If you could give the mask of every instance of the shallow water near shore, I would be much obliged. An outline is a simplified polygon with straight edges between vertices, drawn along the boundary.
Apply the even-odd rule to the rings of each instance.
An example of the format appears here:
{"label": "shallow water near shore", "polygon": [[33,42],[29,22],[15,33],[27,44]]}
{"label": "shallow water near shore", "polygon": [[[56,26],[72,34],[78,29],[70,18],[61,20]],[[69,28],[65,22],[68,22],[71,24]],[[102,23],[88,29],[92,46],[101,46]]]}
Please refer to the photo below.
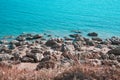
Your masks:
{"label": "shallow water near shore", "polygon": [[14,0],[0,0],[0,36],[13,35],[18,35],[23,32],[30,33],[46,33],[54,35],[63,36],[70,34],[70,31],[73,30],[79,30],[81,31],[83,35],[85,35],[89,32],[94,32],[92,31],[99,33],[99,37],[104,38],[110,37],[113,36],[120,36],[120,0],[76,0],[38,0]]}

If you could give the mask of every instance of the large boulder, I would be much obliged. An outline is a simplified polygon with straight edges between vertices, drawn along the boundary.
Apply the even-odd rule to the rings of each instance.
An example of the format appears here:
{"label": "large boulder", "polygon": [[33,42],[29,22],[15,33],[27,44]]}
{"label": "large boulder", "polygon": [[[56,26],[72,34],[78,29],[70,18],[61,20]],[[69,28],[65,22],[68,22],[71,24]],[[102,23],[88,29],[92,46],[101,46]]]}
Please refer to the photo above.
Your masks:
{"label": "large boulder", "polygon": [[46,68],[46,69],[53,68],[51,69],[55,68],[57,59],[56,60],[55,56],[47,56],[45,57],[41,60],[37,66],[36,70],[41,70],[39,69]]}
{"label": "large boulder", "polygon": [[57,44],[57,42],[53,39],[51,39],[49,40],[45,43],[47,46],[52,46]]}
{"label": "large boulder", "polygon": [[37,53],[35,53],[35,55],[33,57],[35,61],[35,62],[39,62],[40,61],[44,58],[43,54]]}
{"label": "large boulder", "polygon": [[113,45],[119,45],[120,43],[120,38],[116,37],[111,37],[113,38],[109,39]]}
{"label": "large boulder", "polygon": [[52,39],[48,40],[45,44],[47,46],[51,47],[52,49],[59,50],[61,49],[62,41],[58,39]]}
{"label": "large boulder", "polygon": [[27,53],[26,56],[30,58],[34,59],[35,62],[39,62],[40,61],[44,58],[43,54],[39,53]]}
{"label": "large boulder", "polygon": [[108,50],[108,54],[120,55],[120,47],[118,47],[109,51]]}

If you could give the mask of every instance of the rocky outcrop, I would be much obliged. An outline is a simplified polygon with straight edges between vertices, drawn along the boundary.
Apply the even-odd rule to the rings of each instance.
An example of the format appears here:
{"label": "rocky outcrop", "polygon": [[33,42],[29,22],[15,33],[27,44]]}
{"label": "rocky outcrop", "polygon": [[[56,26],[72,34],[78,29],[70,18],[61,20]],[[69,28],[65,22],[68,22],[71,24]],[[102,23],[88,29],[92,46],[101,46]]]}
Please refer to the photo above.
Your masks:
{"label": "rocky outcrop", "polygon": [[109,51],[108,50],[108,54],[120,55],[120,47],[118,47]]}
{"label": "rocky outcrop", "polygon": [[116,37],[113,37],[109,39],[111,42],[111,44],[115,45],[119,45],[120,43],[120,38]]}

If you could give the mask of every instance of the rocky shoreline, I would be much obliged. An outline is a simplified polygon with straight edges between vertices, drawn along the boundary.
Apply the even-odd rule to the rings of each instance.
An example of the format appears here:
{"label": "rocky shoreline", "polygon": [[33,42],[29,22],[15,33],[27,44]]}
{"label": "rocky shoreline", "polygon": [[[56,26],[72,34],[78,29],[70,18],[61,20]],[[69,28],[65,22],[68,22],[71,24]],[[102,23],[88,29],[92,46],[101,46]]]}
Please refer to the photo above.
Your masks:
{"label": "rocky shoreline", "polygon": [[86,38],[79,34],[82,32],[78,31],[71,31],[75,33],[70,35],[63,38],[54,38],[50,37],[53,35],[47,35],[47,38],[45,37],[46,33],[45,35],[35,34],[22,34],[18,36],[13,40],[9,41],[5,40],[1,40],[0,43],[0,65],[5,65],[18,68],[19,69],[23,69],[36,70],[38,71],[44,69],[53,69],[66,67],[70,67],[77,64],[81,65],[85,65],[86,64],[94,67],[95,66],[108,66],[114,68],[120,69],[120,38],[116,37],[112,37],[104,40],[98,37],[98,33],[94,32],[90,33],[87,34],[92,38]]}

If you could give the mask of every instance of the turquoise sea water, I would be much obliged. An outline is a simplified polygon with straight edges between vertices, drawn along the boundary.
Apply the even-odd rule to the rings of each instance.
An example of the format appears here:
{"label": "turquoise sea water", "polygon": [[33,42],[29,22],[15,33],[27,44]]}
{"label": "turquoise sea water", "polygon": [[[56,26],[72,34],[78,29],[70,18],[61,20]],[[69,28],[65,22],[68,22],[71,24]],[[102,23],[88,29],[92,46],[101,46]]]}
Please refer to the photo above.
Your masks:
{"label": "turquoise sea water", "polygon": [[32,33],[45,33],[53,34],[61,36],[65,36],[65,35],[69,34],[70,30],[81,30],[83,35],[85,35],[89,32],[93,32],[94,31],[99,33],[100,34],[99,36],[104,38],[114,36],[120,36],[120,0],[0,0],[0,36],[13,35],[17,35],[23,32]]}

